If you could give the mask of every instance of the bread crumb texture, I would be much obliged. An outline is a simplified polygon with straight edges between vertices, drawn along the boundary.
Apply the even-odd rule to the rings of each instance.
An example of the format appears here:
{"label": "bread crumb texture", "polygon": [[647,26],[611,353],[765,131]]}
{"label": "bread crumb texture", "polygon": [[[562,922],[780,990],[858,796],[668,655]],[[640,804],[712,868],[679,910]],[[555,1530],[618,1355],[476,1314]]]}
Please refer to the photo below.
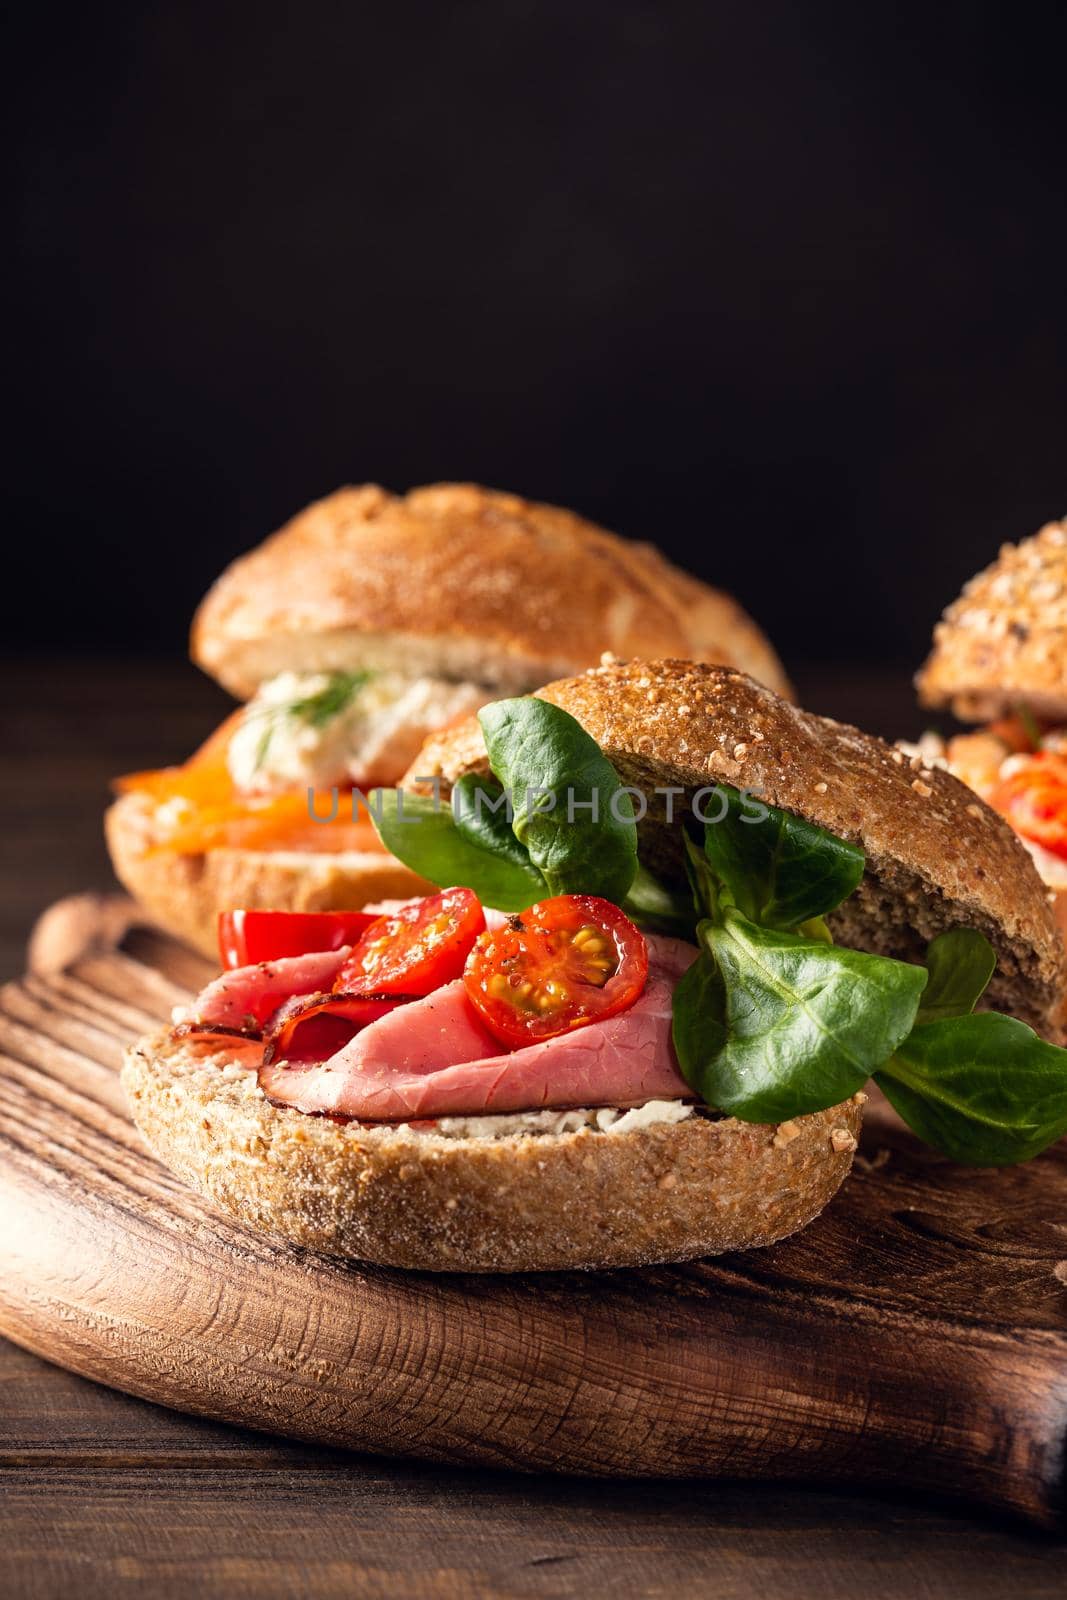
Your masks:
{"label": "bread crumb texture", "polygon": [[858,1133],[862,1109],[852,1102],[794,1121],[795,1135],[783,1147],[774,1127],[700,1114],[613,1131],[591,1124],[567,1132],[466,1138],[442,1137],[424,1127],[344,1124],[272,1106],[259,1090],[253,1071],[163,1033],[146,1039],[128,1052],[122,1078],[135,1122],[155,1153],[182,1178],[246,1224],[337,1256],[425,1270],[502,1272],[628,1266],[678,1260],[771,1243],[804,1226],[823,1208],[848,1173],[853,1150],[838,1147],[835,1130]]}

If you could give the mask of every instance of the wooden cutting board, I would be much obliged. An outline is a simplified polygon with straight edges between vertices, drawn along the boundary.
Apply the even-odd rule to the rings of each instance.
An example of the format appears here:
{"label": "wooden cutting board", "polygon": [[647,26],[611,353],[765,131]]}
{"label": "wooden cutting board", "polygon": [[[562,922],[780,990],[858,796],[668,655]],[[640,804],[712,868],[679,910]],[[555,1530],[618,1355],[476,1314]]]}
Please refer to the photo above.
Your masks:
{"label": "wooden cutting board", "polygon": [[124,906],[87,900],[54,908],[33,947],[35,970],[0,996],[0,1330],[21,1345],[88,1377],[169,1406],[306,1440],[448,1461],[615,1476],[715,1475],[895,1486],[972,1498],[1050,1524],[1061,1515],[1067,1430],[1067,1154],[1062,1147],[1024,1168],[996,1172],[957,1168],[919,1149],[888,1117],[871,1117],[854,1176],[820,1219],[801,1235],[769,1249],[659,1270],[514,1278],[442,1277],[344,1265],[279,1243],[216,1212],[153,1161],[129,1121],[117,1077],[123,1043],[155,1024],[209,974],[207,963],[158,934],[126,923]]}

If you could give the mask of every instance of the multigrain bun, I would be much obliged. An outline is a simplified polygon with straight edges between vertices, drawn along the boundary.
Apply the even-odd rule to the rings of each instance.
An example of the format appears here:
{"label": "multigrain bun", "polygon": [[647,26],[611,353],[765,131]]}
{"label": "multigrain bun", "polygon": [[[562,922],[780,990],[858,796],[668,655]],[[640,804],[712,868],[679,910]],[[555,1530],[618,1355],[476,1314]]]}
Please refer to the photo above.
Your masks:
{"label": "multigrain bun", "polygon": [[236,695],[248,699],[264,679],[283,672],[360,667],[472,681],[493,690],[522,691],[589,665],[604,649],[623,654],[678,654],[737,665],[782,692],[789,690],[781,665],[761,630],[732,599],[670,565],[653,546],[622,540],[569,511],[468,484],[439,484],[396,496],[374,485],[342,489],[307,508],[257,548],[234,562],[209,591],[194,619],[190,648],[196,662]]}
{"label": "multigrain bun", "polygon": [[[732,662],[788,693],[781,665],[762,632],[733,600],[672,566],[652,546],[623,540],[564,510],[473,486],[444,484],[395,496],[374,485],[346,488],[312,505],[222,574],[201,605],[192,624],[193,659],[239,697],[250,697],[263,680],[281,672],[359,667],[464,681],[484,688],[484,698],[532,689],[551,676],[581,670],[605,650],[675,653]],[[162,925],[207,953],[214,950],[217,913],[234,905],[291,910],[353,909],[372,901],[426,892],[426,884],[384,852],[336,854],[224,849],[191,855],[143,849],[151,830],[151,801],[135,792],[117,800],[106,816],[106,836],[117,876]]]}
{"label": "multigrain bun", "polygon": [[273,1107],[258,1088],[255,1074],[221,1056],[205,1059],[187,1042],[162,1033],[128,1052],[122,1076],[135,1121],[152,1148],[178,1175],[246,1223],[330,1254],[407,1268],[441,1271],[511,1272],[633,1266],[766,1245],[807,1225],[834,1194],[849,1170],[859,1128],[862,1098],[774,1127],[699,1114],[619,1132],[587,1125],[571,1132],[449,1136],[411,1126],[346,1125]]}
{"label": "multigrain bun", "polygon": [[[148,1038],[129,1052],[123,1074],[135,1119],[150,1144],[176,1172],[243,1220],[311,1247],[354,1258],[432,1270],[520,1271],[636,1265],[767,1244],[805,1225],[832,1196],[851,1164],[864,1097],[775,1126],[748,1124],[703,1110],[637,1111],[627,1119],[608,1110],[389,1125],[345,1124],[269,1104],[255,1079],[257,1048],[168,1033]],[[735,670],[677,661],[609,663],[540,692],[586,726],[627,783],[649,800],[640,825],[644,858],[665,875],[681,875],[679,828],[665,826],[666,788],[676,813],[719,780],[745,787],[865,846],[868,867],[861,888],[830,922],[846,944],[900,956],[920,956],[929,937],[957,923],[979,927],[997,948],[993,1000],[1041,1028],[1054,1007],[1062,953],[1055,925],[1029,858],[1005,824],[949,775],[910,764],[898,751],[852,728],[803,713]],[[437,775],[445,789],[463,773],[488,770],[480,730],[474,719],[424,746],[410,777]]]}
{"label": "multigrain bun", "polygon": [[1067,716],[1067,520],[1048,523],[1035,535],[1016,545],[1004,544],[996,561],[967,583],[960,597],[948,607],[934,633],[934,648],[915,680],[924,705],[950,708],[963,720],[988,720],[1023,703],[1036,714],[1058,720]]}
{"label": "multigrain bun", "polygon": [[114,802],[105,814],[105,831],[113,866],[120,881],[160,925],[209,956],[216,956],[218,911],[235,907],[297,911],[355,909],[377,901],[429,893],[433,887],[384,851],[329,853],[216,849],[203,854],[187,855],[163,849],[145,852],[146,832],[150,831],[154,801],[144,793],[130,792]]}
{"label": "multigrain bun", "polygon": [[[1051,907],[1032,860],[1008,825],[953,776],[911,761],[876,737],[798,709],[738,671],[680,661],[605,664],[579,677],[549,685],[538,694],[571,713],[598,742],[625,782],[648,798],[647,816],[639,823],[643,857],[667,876],[682,877],[679,829],[664,827],[666,798],[654,791],[672,786],[686,793],[671,800],[678,814],[700,788],[722,782],[750,790],[865,848],[868,868],[857,892],[829,920],[834,933],[847,945],[909,960],[921,960],[927,941],[946,928],[966,924],[987,936],[997,953],[997,969],[988,990],[989,1003],[1021,1018],[1049,1037],[1058,1038],[1063,949]],[[444,794],[464,772],[487,772],[484,742],[475,718],[427,742],[404,782],[413,787],[417,777],[440,777]]]}

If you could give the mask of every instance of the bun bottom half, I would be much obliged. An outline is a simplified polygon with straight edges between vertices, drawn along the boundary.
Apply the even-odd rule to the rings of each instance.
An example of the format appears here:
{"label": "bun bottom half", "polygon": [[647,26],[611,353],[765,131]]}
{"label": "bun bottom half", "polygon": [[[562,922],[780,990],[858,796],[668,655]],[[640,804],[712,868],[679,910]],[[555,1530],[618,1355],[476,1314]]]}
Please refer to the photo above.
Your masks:
{"label": "bun bottom half", "polygon": [[346,1124],[270,1105],[248,1068],[165,1033],[146,1038],[128,1051],[122,1077],[135,1122],[151,1149],[176,1174],[229,1213],[257,1229],[334,1256],[406,1269],[493,1273],[634,1267],[768,1245],[804,1227],[823,1209],[849,1172],[862,1114],[858,1099],[775,1127],[702,1114],[615,1131],[589,1125],[567,1132],[448,1136],[423,1126]]}
{"label": "bun bottom half", "polygon": [[217,958],[217,915],[232,908],[273,909],[303,912],[358,909],[366,904],[430,893],[435,888],[385,851],[329,853],[219,849],[192,856],[169,851],[144,852],[145,825],[153,802],[133,792],[114,802],[105,815],[105,835],[117,878],[160,926],[210,957]]}

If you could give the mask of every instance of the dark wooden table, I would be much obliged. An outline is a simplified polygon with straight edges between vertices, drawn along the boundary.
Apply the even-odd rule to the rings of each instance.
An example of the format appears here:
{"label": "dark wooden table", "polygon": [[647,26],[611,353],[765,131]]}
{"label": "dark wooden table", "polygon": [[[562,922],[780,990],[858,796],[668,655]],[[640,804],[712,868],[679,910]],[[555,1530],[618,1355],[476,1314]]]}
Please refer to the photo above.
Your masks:
{"label": "dark wooden table", "polygon": [[[804,1596],[1058,1596],[1064,1593],[1067,1543],[947,1506],[843,1496],[818,1490],[714,1483],[596,1483],[395,1463],[297,1446],[178,1415],[96,1387],[0,1341],[0,1593],[16,1597],[223,1594],[241,1597],[363,1595],[629,1595]],[[26,935],[36,913],[63,893],[111,884],[98,824],[111,773],[182,758],[210,728],[228,702],[191,669],[173,665],[77,663],[7,666],[2,710],[0,968],[4,977],[19,971]],[[919,725],[904,673],[876,678],[842,671],[798,674],[806,703],[886,733],[914,733]]]}

